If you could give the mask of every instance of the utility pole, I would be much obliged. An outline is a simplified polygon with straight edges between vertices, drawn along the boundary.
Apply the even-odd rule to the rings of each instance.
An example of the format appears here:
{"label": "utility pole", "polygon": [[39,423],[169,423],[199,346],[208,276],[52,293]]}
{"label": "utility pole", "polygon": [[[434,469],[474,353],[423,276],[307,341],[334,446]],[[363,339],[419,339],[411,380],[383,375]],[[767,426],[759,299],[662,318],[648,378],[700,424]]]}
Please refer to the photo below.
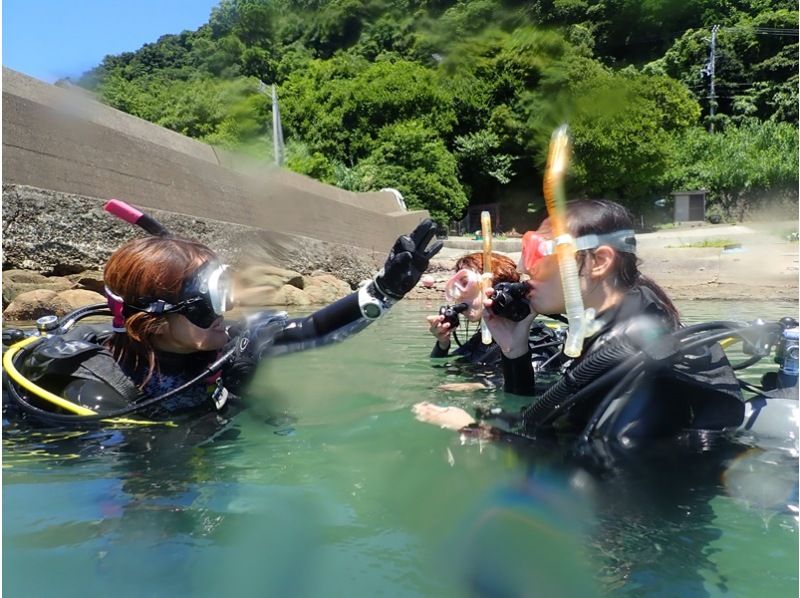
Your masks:
{"label": "utility pole", "polygon": [[715,89],[715,76],[716,48],[717,34],[720,26],[715,24],[712,28],[710,44],[710,52],[708,61],[701,71],[701,74],[709,77],[709,132],[714,133],[714,118],[717,105]]}
{"label": "utility pole", "polygon": [[[276,89],[275,84],[271,85],[272,113],[272,130],[273,142],[274,162],[276,166],[283,167],[284,159],[284,142]],[[258,91],[266,94],[267,85],[259,80]]]}
{"label": "utility pole", "polygon": [[279,109],[277,95],[276,87],[273,83],[272,88],[272,109],[273,131],[273,142],[275,162],[278,167],[283,166],[284,160],[284,143]]}

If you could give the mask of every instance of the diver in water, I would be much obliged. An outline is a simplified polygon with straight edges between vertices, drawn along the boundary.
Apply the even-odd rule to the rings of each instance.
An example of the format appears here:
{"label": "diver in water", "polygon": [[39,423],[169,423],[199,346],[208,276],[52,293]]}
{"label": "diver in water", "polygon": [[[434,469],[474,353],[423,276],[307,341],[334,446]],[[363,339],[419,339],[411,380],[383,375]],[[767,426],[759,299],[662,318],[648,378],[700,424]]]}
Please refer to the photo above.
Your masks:
{"label": "diver in water", "polygon": [[111,331],[85,325],[66,331],[75,322],[50,321],[52,335],[29,339],[8,350],[13,354],[4,356],[4,413],[8,405],[47,422],[76,423],[134,414],[158,420],[180,415],[225,411],[233,396],[241,395],[261,360],[270,356],[312,348],[348,337],[378,318],[415,286],[431,258],[442,248],[439,241],[427,248],[435,233],[435,223],[425,219],[411,234],[399,237],[380,271],[357,291],[304,318],[288,319],[285,313],[257,313],[230,327],[224,322],[224,314],[232,305],[232,272],[212,250],[198,242],[173,236],[152,218],[114,199],[106,209],[150,232],[150,236],[129,241],[114,252],[104,268],[104,281],[113,323]]}
{"label": "diver in water", "polygon": [[[661,287],[639,272],[632,218],[624,207],[608,200],[575,201],[567,205],[567,228],[575,241],[580,291],[585,307],[596,309],[600,329],[584,340],[581,356],[571,361],[564,357],[565,373],[543,396],[517,414],[496,412],[493,421],[477,421],[463,410],[422,403],[413,407],[418,419],[453,429],[469,428],[480,436],[492,437],[512,435],[537,438],[547,435],[578,435],[583,447],[599,436],[619,449],[630,450],[649,440],[688,429],[717,431],[741,425],[744,415],[744,403],[738,381],[720,345],[714,343],[678,356],[670,343],[655,344],[662,353],[662,366],[645,374],[620,366],[654,340],[668,338],[681,327],[678,311]],[[504,388],[509,393],[532,396],[535,392],[535,376],[528,339],[531,322],[540,313],[565,313],[565,298],[549,218],[533,233],[526,234],[521,265],[529,274],[527,302],[531,313],[519,322],[493,314],[491,297],[486,303],[486,322],[502,353]]]}
{"label": "diver in water", "polygon": [[[496,342],[483,345],[480,329],[476,327],[476,332],[462,343],[458,340],[457,331],[462,317],[468,323],[479,323],[483,312],[480,284],[483,268],[483,255],[480,251],[461,257],[455,264],[455,273],[445,285],[445,298],[451,305],[442,306],[438,315],[427,317],[430,333],[437,339],[430,356],[432,358],[457,357],[459,362],[500,367],[502,354]],[[529,341],[531,347],[546,345],[540,352],[532,352],[534,369],[538,369],[543,363],[555,363],[550,359],[555,353],[552,349],[557,334],[541,322],[534,322],[531,327]],[[519,283],[520,277],[516,264],[507,256],[497,253],[492,253],[492,286],[502,288],[513,287]],[[454,335],[459,346],[451,352],[451,339]],[[549,352],[543,349],[550,348]]]}
{"label": "diver in water", "polygon": [[[481,342],[480,329],[451,352],[451,339],[461,322],[459,314],[467,324],[480,322],[483,307],[481,303],[480,281],[483,268],[483,256],[480,251],[461,257],[455,264],[455,273],[445,285],[445,300],[456,305],[445,306],[438,315],[428,316],[429,332],[437,339],[430,356],[434,358],[453,356],[470,363],[499,364],[501,355],[496,343],[485,345]],[[496,253],[492,253],[492,286],[505,282],[515,283],[520,280],[514,262],[506,256]]]}

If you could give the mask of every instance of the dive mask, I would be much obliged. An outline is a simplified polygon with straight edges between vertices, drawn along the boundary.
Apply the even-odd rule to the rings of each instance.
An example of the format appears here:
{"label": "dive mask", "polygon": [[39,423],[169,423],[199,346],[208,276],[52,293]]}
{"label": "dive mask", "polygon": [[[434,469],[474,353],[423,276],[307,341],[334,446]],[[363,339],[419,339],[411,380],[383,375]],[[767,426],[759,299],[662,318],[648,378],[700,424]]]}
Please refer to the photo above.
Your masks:
{"label": "dive mask", "polygon": [[148,298],[142,298],[135,304],[125,303],[125,311],[142,312],[156,314],[178,313],[183,315],[194,325],[204,329],[208,328],[233,305],[233,281],[229,266],[221,264],[215,260],[210,260],[197,269],[184,284],[181,290],[179,301],[173,304],[162,300],[155,300]]}
{"label": "dive mask", "polygon": [[[534,231],[527,231],[523,237],[522,242],[522,253],[518,270],[528,274],[532,273],[535,265],[543,258],[556,253],[556,240],[546,238],[542,235]],[[591,234],[578,237],[575,241],[577,251],[593,249],[603,245],[608,245],[619,251],[635,253],[636,249],[636,242],[633,230],[627,229],[604,234]]]}
{"label": "dive mask", "polygon": [[482,304],[481,283],[482,276],[478,273],[472,270],[464,268],[460,270],[446,282],[444,292],[446,300],[450,303],[465,303],[469,305],[467,312],[467,317],[474,319],[479,318],[483,308]]}
{"label": "dive mask", "polygon": [[444,291],[446,300],[452,303],[462,301],[471,301],[480,290],[481,275],[469,269],[461,269],[446,282]]}

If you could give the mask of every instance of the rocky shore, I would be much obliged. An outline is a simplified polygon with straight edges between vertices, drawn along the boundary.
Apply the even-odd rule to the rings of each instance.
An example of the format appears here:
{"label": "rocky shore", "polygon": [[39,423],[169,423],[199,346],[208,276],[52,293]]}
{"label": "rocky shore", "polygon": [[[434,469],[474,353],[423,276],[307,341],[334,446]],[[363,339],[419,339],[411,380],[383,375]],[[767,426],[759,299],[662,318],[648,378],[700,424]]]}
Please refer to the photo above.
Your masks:
{"label": "rocky shore", "polygon": [[[19,185],[4,185],[2,206],[3,222],[3,317],[5,321],[32,320],[47,314],[62,315],[77,307],[105,301],[103,296],[102,269],[107,259],[118,246],[141,232],[110,217],[102,210],[103,200]],[[242,306],[303,306],[328,303],[348,293],[377,270],[385,257],[388,247],[379,251],[355,250],[350,246],[158,210],[150,210],[151,214],[176,234],[201,241],[216,250],[224,261],[233,265],[240,276],[242,291],[238,300]]]}
{"label": "rocky shore", "polygon": [[[3,317],[5,321],[27,321],[51,314],[62,316],[79,307],[104,302],[102,272],[93,270],[67,276],[46,276],[34,271],[14,269],[3,271]],[[236,304],[242,308],[272,306],[281,307],[301,307],[327,304],[347,295],[352,291],[350,284],[327,272],[315,271],[308,275],[275,266],[265,265],[253,265],[239,272],[240,290]]]}
{"label": "rocky shore", "polygon": [[[797,244],[760,245],[755,243],[740,252],[727,253],[721,248],[700,248],[670,247],[642,250],[643,272],[660,283],[673,298],[681,300],[747,300],[760,299],[798,301],[798,267]],[[12,269],[3,272],[3,316],[6,321],[31,320],[52,313],[60,316],[79,306],[104,302],[102,272],[94,269],[63,276],[47,276],[32,270]],[[261,263],[252,263],[240,269],[238,276],[241,289],[237,301],[242,308],[273,306],[292,308],[327,304],[350,293],[357,285],[341,278],[342,273],[313,270],[306,275],[299,271]],[[427,272],[430,286],[418,285],[406,298],[411,300],[443,301],[444,284],[452,274],[456,259],[466,252],[462,250],[445,249],[440,255],[433,259]],[[366,279],[374,270],[363,273]],[[513,260],[519,256],[511,252]]]}

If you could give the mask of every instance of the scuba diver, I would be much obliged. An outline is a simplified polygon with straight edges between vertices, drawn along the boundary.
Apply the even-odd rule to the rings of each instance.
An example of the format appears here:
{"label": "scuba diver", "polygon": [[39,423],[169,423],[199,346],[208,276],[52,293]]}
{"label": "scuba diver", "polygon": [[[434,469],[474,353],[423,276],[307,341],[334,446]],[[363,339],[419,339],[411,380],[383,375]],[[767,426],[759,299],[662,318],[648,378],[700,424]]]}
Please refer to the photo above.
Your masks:
{"label": "scuba diver", "polygon": [[[461,409],[423,403],[413,406],[417,419],[485,438],[568,440],[573,454],[611,460],[660,439],[675,436],[683,432],[714,433],[739,428],[776,435],[790,435],[797,395],[797,321],[787,317],[778,324],[757,323],[749,327],[726,321],[683,328],[677,310],[662,288],[639,271],[632,217],[624,207],[612,201],[590,200],[567,203],[566,211],[567,242],[574,243],[580,296],[587,307],[596,311],[595,332],[585,335],[578,357],[561,356],[564,375],[535,401],[517,413],[506,413],[499,409],[478,413],[478,421]],[[554,233],[550,217],[534,232],[525,233],[520,267],[530,275],[527,296],[521,301],[528,305],[531,313],[516,322],[493,311],[493,292],[488,290],[485,317],[492,336],[501,348],[505,392],[532,397],[536,392],[528,330],[538,313],[566,313],[562,265],[556,250],[557,243],[566,241]],[[744,350],[753,356],[735,368],[751,366],[777,346],[794,363],[782,368],[783,378],[764,380],[760,389],[739,380],[718,341],[742,340]],[[759,403],[743,400],[742,387],[757,393]],[[763,413],[778,413],[778,417],[765,417]]]}
{"label": "scuba diver", "polygon": [[[445,298],[448,304],[441,306],[438,315],[427,317],[430,332],[437,340],[431,352],[430,358],[456,357],[456,364],[478,365],[487,370],[481,373],[491,378],[500,378],[501,351],[496,342],[483,344],[480,327],[462,343],[457,334],[462,318],[466,321],[466,331],[469,335],[469,324],[480,322],[483,311],[480,283],[483,269],[483,253],[475,252],[462,257],[455,263],[455,273],[445,285]],[[514,299],[522,299],[527,293],[527,285],[520,283],[520,275],[514,262],[506,256],[498,253],[492,253],[492,286],[501,296],[500,300],[495,296],[496,309],[501,313],[506,312],[496,306],[501,303],[512,309],[520,307],[520,303]],[[556,358],[559,352],[558,332],[538,320],[531,325],[529,337],[534,370],[539,371],[558,365]],[[530,310],[523,306],[524,312],[506,313],[508,317],[525,317]],[[459,346],[451,352],[451,335]],[[502,385],[501,378],[496,385]]]}
{"label": "scuba diver", "polygon": [[[290,319],[285,313],[256,313],[228,327],[223,314],[232,307],[233,272],[212,250],[198,242],[174,236],[151,217],[116,199],[105,206],[113,214],[146,230],[149,236],[128,241],[114,252],[103,269],[108,305],[87,306],[60,319],[49,315],[36,322],[42,336],[29,337],[21,330],[4,331],[4,345],[10,345],[3,355],[4,420],[18,412],[25,418],[52,424],[85,424],[102,420],[132,423],[138,419],[120,419],[132,414],[159,421],[187,415],[228,412],[251,380],[260,361],[267,357],[312,348],[350,336],[378,318],[415,286],[431,259],[442,247],[441,241],[428,246],[435,233],[435,224],[427,218],[410,234],[398,237],[382,269],[359,290],[306,317]],[[82,317],[110,313],[113,317],[112,327],[87,325],[72,327]]]}
{"label": "scuba diver", "polygon": [[[480,282],[483,269],[483,256],[481,251],[462,256],[455,264],[455,273],[445,285],[445,298],[451,305],[441,306],[438,315],[427,317],[430,333],[437,339],[430,356],[436,358],[455,356],[472,363],[499,364],[501,354],[495,342],[485,346],[481,341],[481,337],[479,329],[462,344],[456,330],[461,324],[460,315],[466,322],[466,334],[469,334],[468,324],[479,322],[483,308],[481,301]],[[492,286],[504,282],[516,283],[520,280],[514,262],[504,255],[492,253]],[[451,353],[451,335],[455,338],[458,348]]]}

